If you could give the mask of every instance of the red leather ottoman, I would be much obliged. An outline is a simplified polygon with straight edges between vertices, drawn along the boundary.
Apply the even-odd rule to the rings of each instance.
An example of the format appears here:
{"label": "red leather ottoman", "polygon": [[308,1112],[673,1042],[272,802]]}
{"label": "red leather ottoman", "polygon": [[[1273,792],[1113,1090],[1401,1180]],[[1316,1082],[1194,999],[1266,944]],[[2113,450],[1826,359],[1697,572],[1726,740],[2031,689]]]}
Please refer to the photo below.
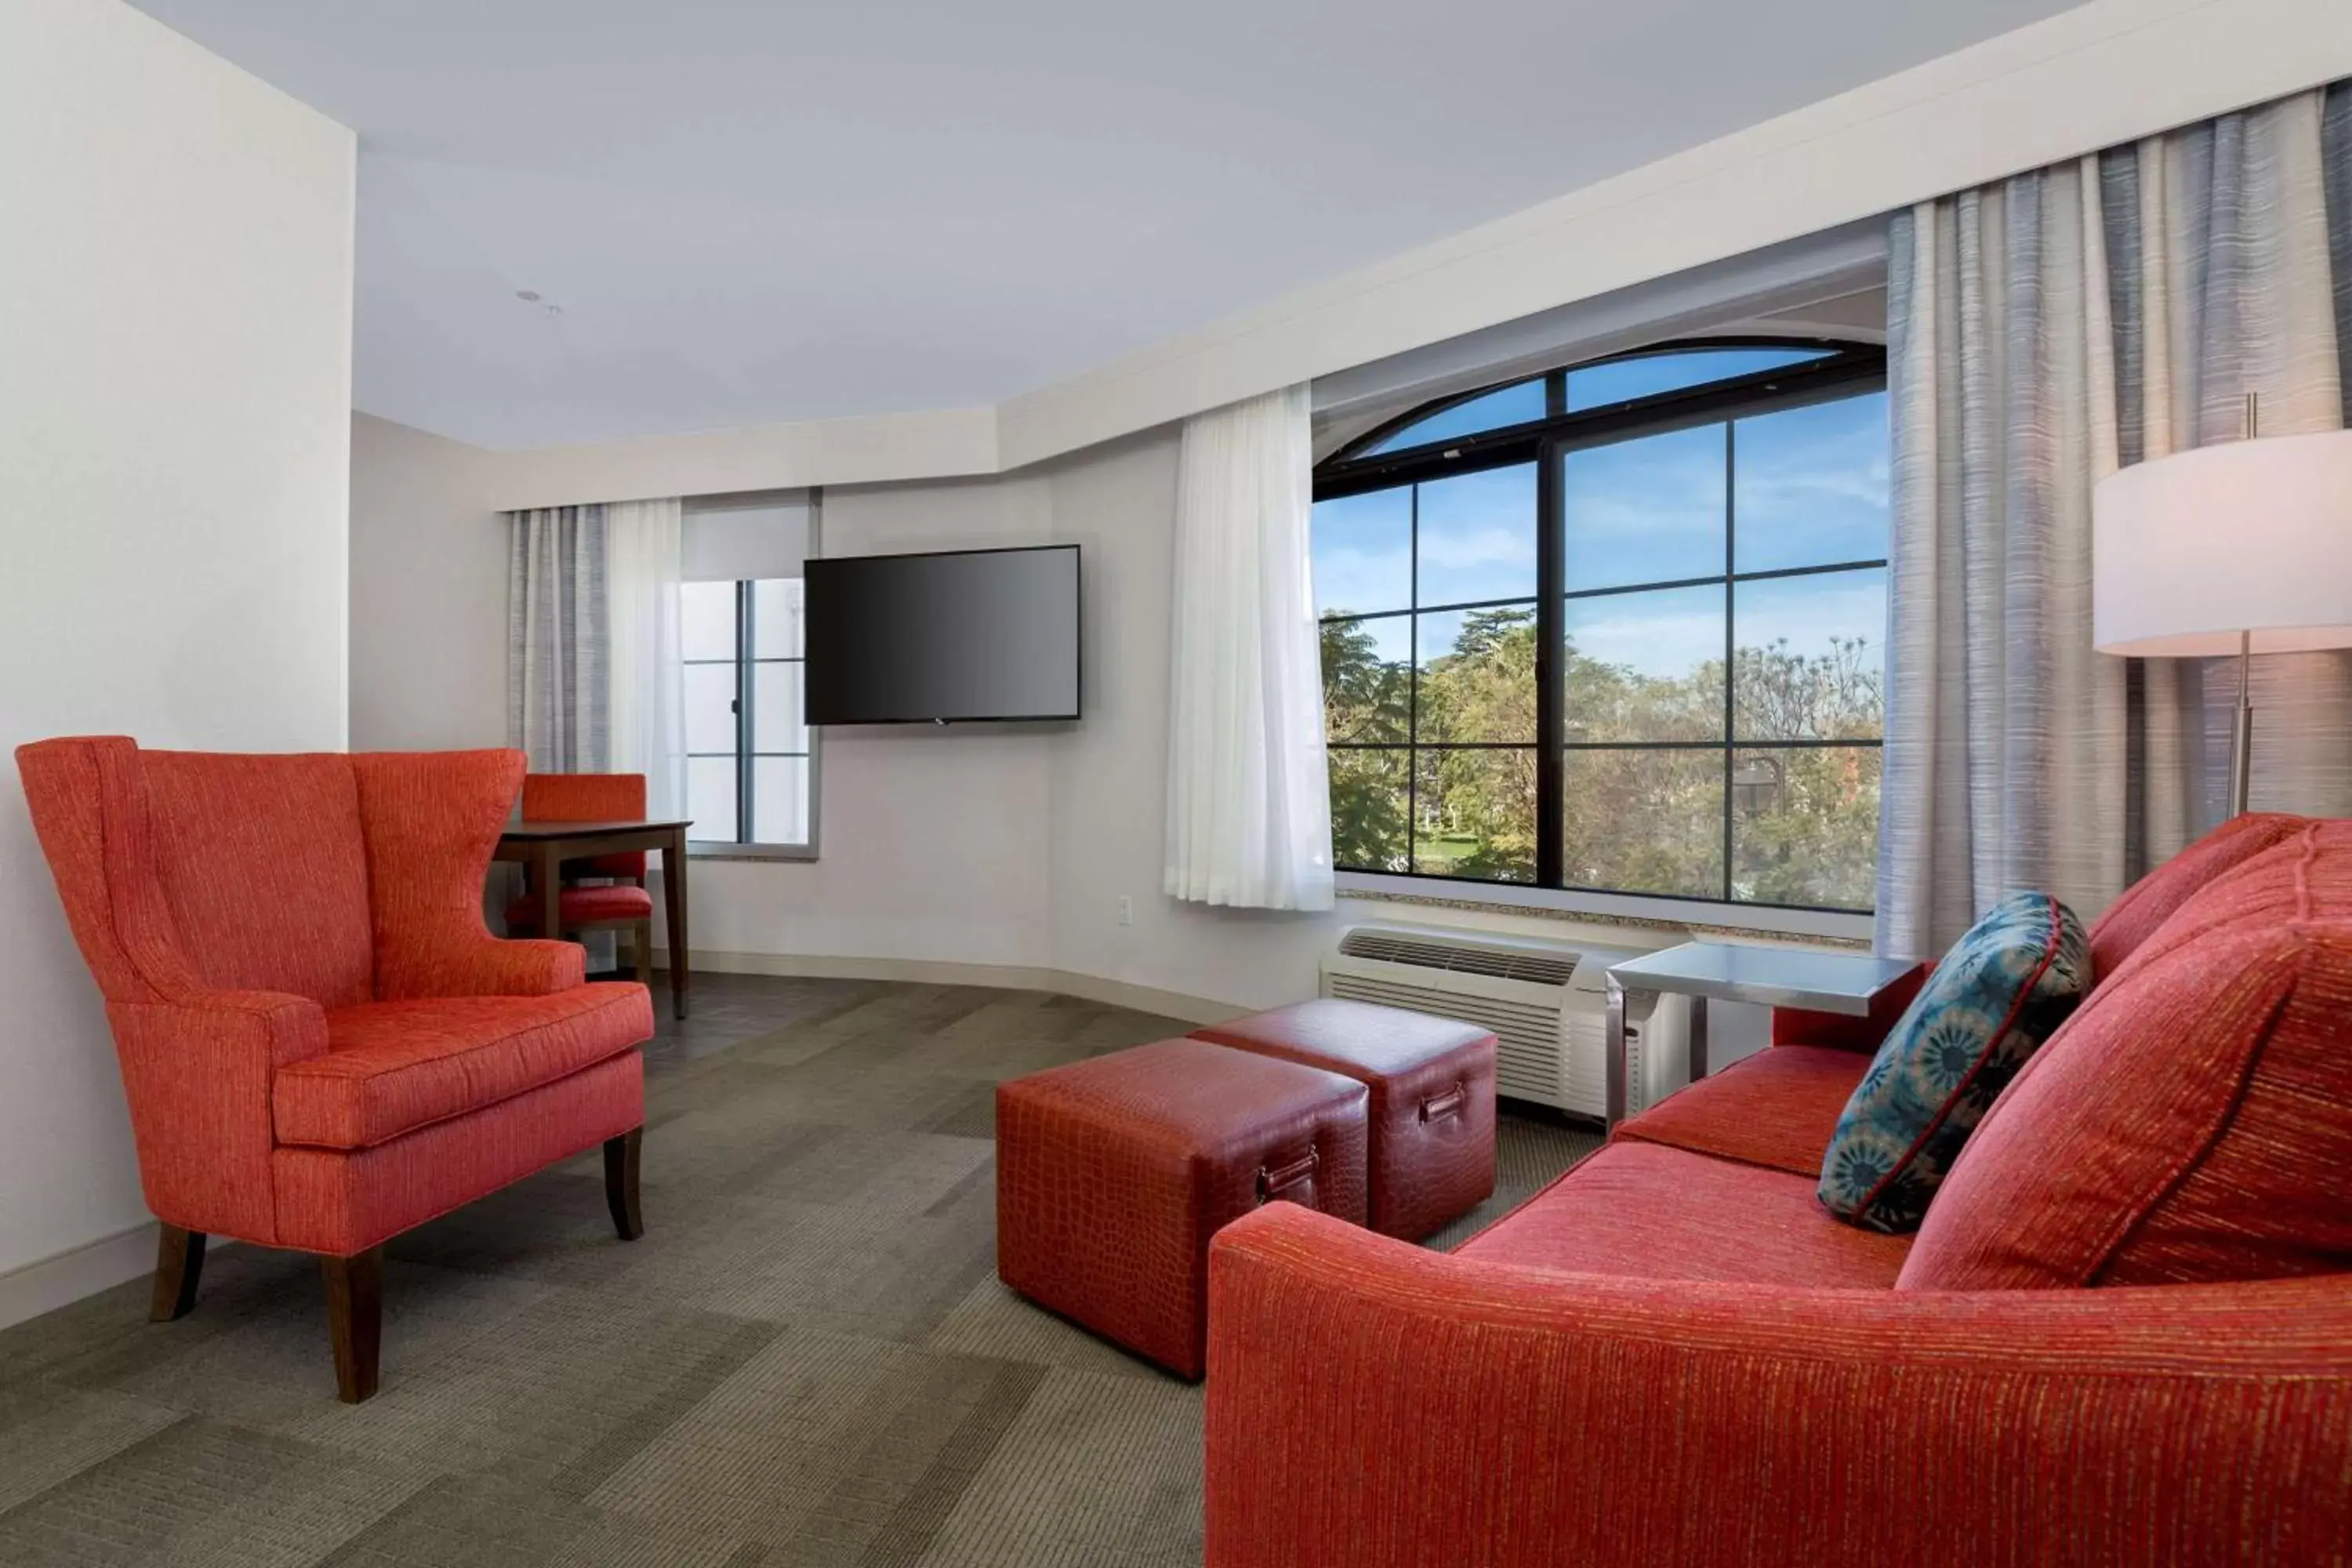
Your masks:
{"label": "red leather ottoman", "polygon": [[996,1093],[998,1275],[1011,1289],[1189,1380],[1205,1372],[1206,1262],[1210,1237],[1225,1224],[1268,1202],[1284,1198],[1360,1225],[1365,1217],[1366,1089],[1353,1079],[1191,1039],[1170,1039],[1001,1083]]}
{"label": "red leather ottoman", "polygon": [[1370,1228],[1405,1240],[1420,1240],[1489,1197],[1495,1187],[1496,1038],[1477,1026],[1415,1012],[1339,999],[1319,999],[1242,1017],[1193,1031],[1196,1038],[1346,1075],[1365,1083],[1370,1092]]}

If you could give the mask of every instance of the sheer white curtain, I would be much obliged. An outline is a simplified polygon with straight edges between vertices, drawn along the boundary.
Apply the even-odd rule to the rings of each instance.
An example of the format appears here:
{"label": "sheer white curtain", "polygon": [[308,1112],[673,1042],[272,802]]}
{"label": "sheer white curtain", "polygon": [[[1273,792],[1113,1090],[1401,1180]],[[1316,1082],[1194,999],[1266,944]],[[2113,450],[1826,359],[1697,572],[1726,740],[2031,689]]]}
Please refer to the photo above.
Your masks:
{"label": "sheer white curtain", "polygon": [[606,615],[609,640],[609,769],[646,776],[648,815],[656,818],[682,814],[686,805],[683,667],[680,648],[681,502],[673,498],[612,504],[605,509]]}
{"label": "sheer white curtain", "polygon": [[1209,904],[1283,910],[1325,910],[1334,902],[1318,638],[1310,577],[1312,440],[1308,388],[1300,384],[1189,419],[1181,436],[1175,540],[1165,891],[1178,899]]}

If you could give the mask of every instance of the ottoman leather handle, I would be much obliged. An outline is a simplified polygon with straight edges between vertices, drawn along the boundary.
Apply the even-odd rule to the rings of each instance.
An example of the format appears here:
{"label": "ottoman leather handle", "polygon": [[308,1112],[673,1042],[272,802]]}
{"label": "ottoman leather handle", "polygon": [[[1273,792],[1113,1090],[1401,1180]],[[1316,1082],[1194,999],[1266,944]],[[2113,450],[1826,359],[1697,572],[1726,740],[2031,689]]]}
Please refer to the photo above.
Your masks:
{"label": "ottoman leather handle", "polygon": [[1461,1112],[1466,1102],[1466,1086],[1458,1080],[1454,1088],[1444,1093],[1424,1100],[1420,1109],[1420,1120],[1424,1122],[1434,1121]]}
{"label": "ottoman leather handle", "polygon": [[1318,1152],[1311,1147],[1302,1158],[1276,1169],[1261,1166],[1258,1171],[1256,1201],[1261,1205],[1280,1197],[1292,1189],[1311,1182],[1318,1163]]}

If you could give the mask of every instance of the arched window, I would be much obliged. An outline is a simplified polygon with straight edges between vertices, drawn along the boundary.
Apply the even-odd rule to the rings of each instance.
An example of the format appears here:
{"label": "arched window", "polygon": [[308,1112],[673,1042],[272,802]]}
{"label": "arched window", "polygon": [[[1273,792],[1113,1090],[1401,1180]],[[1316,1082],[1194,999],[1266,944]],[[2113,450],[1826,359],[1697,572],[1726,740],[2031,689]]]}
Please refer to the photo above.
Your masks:
{"label": "arched window", "polygon": [[1423,405],[1370,432],[1318,467],[1314,533],[1337,860],[1343,869],[1810,909],[1869,908],[1876,847],[1887,542],[1887,441],[1883,349],[1833,342],[1727,340],[1680,342],[1512,381]]}

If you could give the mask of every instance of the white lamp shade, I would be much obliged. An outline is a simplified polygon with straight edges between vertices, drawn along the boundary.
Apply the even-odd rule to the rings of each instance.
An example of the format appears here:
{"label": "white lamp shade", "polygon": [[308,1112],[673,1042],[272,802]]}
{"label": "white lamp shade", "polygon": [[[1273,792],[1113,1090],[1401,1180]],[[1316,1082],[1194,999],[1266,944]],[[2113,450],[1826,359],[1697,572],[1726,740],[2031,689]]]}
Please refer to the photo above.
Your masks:
{"label": "white lamp shade", "polygon": [[2146,657],[2235,655],[2244,632],[2257,653],[2352,647],[2352,430],[2220,443],[2126,468],[2099,482],[2094,492],[2094,644],[2105,653]]}

